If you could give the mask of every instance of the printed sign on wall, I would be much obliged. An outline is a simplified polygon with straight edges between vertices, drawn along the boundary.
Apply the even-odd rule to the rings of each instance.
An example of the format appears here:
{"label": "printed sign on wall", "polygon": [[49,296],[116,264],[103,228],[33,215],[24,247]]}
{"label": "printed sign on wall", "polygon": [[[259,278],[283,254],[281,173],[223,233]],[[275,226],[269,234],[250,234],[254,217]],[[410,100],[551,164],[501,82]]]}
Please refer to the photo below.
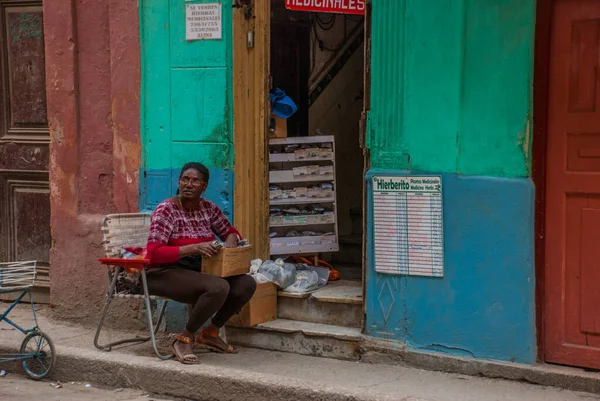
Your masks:
{"label": "printed sign on wall", "polygon": [[379,273],[437,277],[444,277],[444,267],[442,181],[440,176],[418,176],[384,177],[373,177],[373,209],[375,270]]}
{"label": "printed sign on wall", "polygon": [[199,40],[222,40],[222,3],[206,3],[204,4],[186,4],[186,41]]}

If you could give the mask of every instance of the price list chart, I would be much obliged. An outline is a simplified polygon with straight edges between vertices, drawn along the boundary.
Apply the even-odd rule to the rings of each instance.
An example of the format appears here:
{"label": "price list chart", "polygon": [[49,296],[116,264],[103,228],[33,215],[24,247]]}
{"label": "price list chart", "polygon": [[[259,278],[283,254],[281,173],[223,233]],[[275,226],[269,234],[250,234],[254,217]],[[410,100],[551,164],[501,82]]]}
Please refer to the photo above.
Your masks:
{"label": "price list chart", "polygon": [[403,176],[401,177],[373,177],[373,209],[375,270],[380,273],[436,277],[444,277],[444,258],[442,181],[440,176]]}

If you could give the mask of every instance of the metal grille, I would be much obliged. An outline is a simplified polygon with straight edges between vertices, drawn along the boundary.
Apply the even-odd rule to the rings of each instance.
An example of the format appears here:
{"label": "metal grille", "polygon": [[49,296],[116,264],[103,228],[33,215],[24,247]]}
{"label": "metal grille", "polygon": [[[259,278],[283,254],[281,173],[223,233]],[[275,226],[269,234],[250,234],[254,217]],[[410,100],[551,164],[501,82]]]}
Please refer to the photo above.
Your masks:
{"label": "metal grille", "polygon": [[37,261],[25,261],[21,262],[12,262],[0,263],[0,292],[6,292],[22,290],[33,286],[35,282],[37,274]]}
{"label": "metal grille", "polygon": [[121,249],[125,247],[145,247],[147,242],[151,218],[151,214],[145,213],[133,213],[131,214],[117,214],[107,215],[102,222],[103,245],[104,245],[106,257],[113,258],[117,258],[121,256]]}

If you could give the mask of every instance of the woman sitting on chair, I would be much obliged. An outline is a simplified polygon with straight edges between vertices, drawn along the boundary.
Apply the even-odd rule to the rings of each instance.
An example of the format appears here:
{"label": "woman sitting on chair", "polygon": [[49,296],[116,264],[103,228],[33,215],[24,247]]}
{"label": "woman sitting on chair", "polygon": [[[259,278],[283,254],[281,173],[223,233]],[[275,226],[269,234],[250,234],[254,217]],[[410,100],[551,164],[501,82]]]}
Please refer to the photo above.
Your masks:
{"label": "woman sitting on chair", "polygon": [[[237,353],[235,349],[223,341],[218,334],[221,327],[250,300],[256,289],[256,283],[252,277],[245,275],[223,278],[208,275],[200,272],[202,257],[213,257],[219,249],[213,244],[216,235],[224,241],[226,247],[236,247],[241,236],[218,207],[201,196],[207,188],[209,179],[209,170],[201,163],[187,163],[180,173],[177,195],[160,203],[153,212],[147,248],[149,258],[154,268],[147,270],[148,291],[152,295],[162,296],[191,306],[191,313],[185,329],[173,344],[173,351],[179,361],[185,364],[198,363],[198,358],[193,352],[194,341],[201,347],[222,353]],[[195,334],[207,320],[212,317],[211,323],[194,338]]]}

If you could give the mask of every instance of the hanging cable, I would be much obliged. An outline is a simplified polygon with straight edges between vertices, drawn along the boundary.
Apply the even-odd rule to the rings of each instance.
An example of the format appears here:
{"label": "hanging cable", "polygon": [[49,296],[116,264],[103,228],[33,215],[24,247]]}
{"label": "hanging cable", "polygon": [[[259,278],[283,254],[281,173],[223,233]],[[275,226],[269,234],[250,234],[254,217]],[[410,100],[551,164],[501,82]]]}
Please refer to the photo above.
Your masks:
{"label": "hanging cable", "polygon": [[330,15],[328,19],[324,19],[323,21],[321,15],[317,14],[316,17],[316,22],[319,26],[321,29],[326,31],[332,29],[336,22],[336,16],[332,14],[333,15]]}
{"label": "hanging cable", "polygon": [[335,14],[330,14],[329,20],[321,21],[321,17],[319,14],[315,14],[315,18],[313,20],[313,29],[316,40],[316,43],[321,51],[336,52],[342,47],[345,41],[345,35],[336,46],[331,47],[325,44],[325,42],[319,33],[319,28],[323,31],[329,31],[336,25],[337,19]]}
{"label": "hanging cable", "polygon": [[311,56],[311,64],[309,73],[309,77],[311,77],[314,71],[316,64],[316,50],[317,40],[316,29],[314,24],[312,24],[311,28],[312,34],[310,38]]}

